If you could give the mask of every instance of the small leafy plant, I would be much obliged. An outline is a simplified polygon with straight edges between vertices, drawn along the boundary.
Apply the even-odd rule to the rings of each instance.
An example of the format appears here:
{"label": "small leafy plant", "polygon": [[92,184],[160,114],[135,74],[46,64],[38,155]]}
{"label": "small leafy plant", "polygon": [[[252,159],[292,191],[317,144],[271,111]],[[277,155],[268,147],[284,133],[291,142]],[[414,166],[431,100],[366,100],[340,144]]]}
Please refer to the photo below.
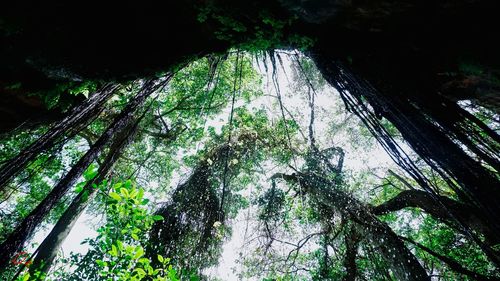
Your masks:
{"label": "small leafy plant", "polygon": [[107,223],[98,230],[98,235],[95,241],[99,248],[96,250],[102,253],[102,258],[95,261],[98,266],[100,276],[105,280],[178,280],[176,270],[169,264],[170,259],[157,255],[158,262],[159,266],[153,268],[151,259],[144,256],[145,252],[144,250],[147,239],[146,234],[156,220],[163,220],[162,216],[150,214],[145,206],[149,202],[144,197],[144,190],[135,186],[130,180],[113,184],[112,190],[109,194],[108,213]]}
{"label": "small leafy plant", "polygon": [[[129,280],[138,281],[142,280],[165,281],[175,281],[180,280],[176,271],[170,263],[170,259],[159,255],[148,257],[144,254],[148,239],[147,234],[155,221],[163,220],[163,216],[151,214],[146,206],[150,200],[144,198],[144,189],[136,187],[131,180],[115,183],[111,186],[106,203],[106,223],[97,230],[98,234],[96,238],[84,241],[91,247],[86,255],[73,254],[71,258],[60,261],[69,268],[75,269],[72,274],[65,272],[56,272],[51,276],[44,276],[42,280],[49,280],[53,277],[59,280],[87,279],[92,280]],[[23,281],[40,279],[36,273],[32,276],[27,273],[17,279]],[[95,175],[93,166],[89,168],[85,173],[85,181],[91,180]],[[104,192],[108,184],[107,180],[95,187]]]}

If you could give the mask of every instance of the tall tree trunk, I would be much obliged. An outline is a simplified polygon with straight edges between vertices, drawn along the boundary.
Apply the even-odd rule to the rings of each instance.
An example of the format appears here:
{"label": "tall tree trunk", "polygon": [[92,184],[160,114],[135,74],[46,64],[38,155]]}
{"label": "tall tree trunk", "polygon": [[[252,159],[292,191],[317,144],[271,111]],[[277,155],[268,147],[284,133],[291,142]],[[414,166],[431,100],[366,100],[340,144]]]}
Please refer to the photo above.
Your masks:
{"label": "tall tree trunk", "polygon": [[36,255],[30,268],[30,276],[37,274],[42,278],[49,271],[54,259],[57,255],[60,248],[69,234],[78,219],[88,205],[93,200],[97,193],[98,189],[93,187],[93,184],[98,184],[105,179],[124,150],[132,140],[136,132],[138,124],[142,118],[138,118],[135,122],[126,128],[116,137],[111,145],[108,153],[102,164],[99,168],[97,176],[86,183],[82,191],[74,198],[72,202],[59,219],[51,231],[39,246],[36,252]]}
{"label": "tall tree trunk", "polygon": [[413,281],[430,280],[425,270],[416,258],[389,226],[370,213],[361,203],[347,194],[340,190],[330,181],[312,174],[304,174],[300,173],[291,175],[277,174],[271,178],[282,178],[287,181],[300,184],[303,190],[319,203],[325,206],[336,210],[352,220],[356,223],[357,232],[363,237],[369,240],[379,251],[382,256],[388,263],[397,280]]}
{"label": "tall tree trunk", "polygon": [[[348,108],[353,111],[375,132],[382,116],[391,122],[401,133],[404,138],[426,163],[436,170],[450,182],[456,181],[462,188],[455,190],[462,200],[475,206],[478,212],[483,218],[496,232],[500,232],[500,181],[495,174],[481,165],[481,163],[469,156],[455,140],[459,140],[473,151],[487,151],[487,155],[475,154],[493,167],[498,166],[498,154],[490,157],[499,147],[498,136],[481,123],[454,106],[442,101],[438,95],[433,99],[428,101],[402,93],[382,93],[375,90],[368,82],[355,77],[348,69],[341,67],[337,60],[319,50],[313,56],[316,63],[327,81],[340,92]],[[396,144],[385,136],[379,134],[376,139],[395,157],[397,162],[403,166],[407,164],[409,160],[396,151]],[[412,174],[415,178],[425,189],[428,183],[424,174],[414,168]],[[366,99],[372,107],[375,113],[367,113],[368,109],[361,106]],[[478,134],[477,130],[470,127],[471,123],[485,131],[484,135]],[[450,116],[450,121],[442,116],[445,112]],[[487,146],[480,149],[479,144]],[[405,170],[409,170],[408,166],[404,166]],[[368,116],[375,114],[375,118]]]}
{"label": "tall tree trunk", "polygon": [[[196,166],[188,179],[176,188],[170,201],[164,204],[155,213],[162,216],[164,220],[155,222],[149,233],[151,242],[147,249],[148,256],[154,257],[158,254],[169,257],[185,270],[199,269],[213,264],[213,260],[221,253],[213,250],[221,245],[221,239],[213,239],[217,227],[213,224],[217,222],[224,223],[222,213],[228,210],[228,206],[221,204],[222,193],[230,194],[230,190],[226,187],[220,194],[217,190],[222,186],[225,177],[229,186],[230,179],[238,173],[238,163],[227,169],[225,164],[232,159],[238,159],[240,163],[244,162],[242,158],[247,157],[255,151],[256,137],[251,134],[240,134],[227,143],[211,149]],[[190,249],[183,248],[188,244]],[[230,160],[227,155],[232,155]]]}
{"label": "tall tree trunk", "polygon": [[125,108],[115,119],[102,135],[86,153],[58,183],[46,197],[23,221],[7,238],[0,246],[0,252],[2,256],[0,260],[0,271],[8,266],[8,262],[22,247],[25,242],[32,234],[36,227],[40,225],[46,215],[63,196],[82,174],[89,165],[99,156],[103,149],[116,133],[122,130],[130,121],[137,110],[153,92],[169,80],[168,79],[161,82],[154,80],[147,80],[142,87],[137,96],[132,99]]}
{"label": "tall tree trunk", "polygon": [[8,182],[21,171],[34,159],[42,152],[50,148],[66,133],[70,137],[75,134],[87,124],[92,118],[97,116],[103,109],[106,102],[113,94],[115,90],[119,87],[118,85],[108,84],[99,91],[91,96],[83,103],[72,110],[70,114],[50,128],[51,129],[29,146],[23,150],[15,157],[6,162],[0,169],[0,193],[4,190]]}
{"label": "tall tree trunk", "polygon": [[[150,257],[156,257],[156,254],[169,257],[173,260],[182,268],[187,270],[194,269],[211,259],[210,253],[214,253],[212,249],[216,240],[213,239],[214,227],[214,223],[220,218],[220,212],[219,208],[220,202],[219,194],[217,194],[217,184],[214,180],[213,171],[208,163],[204,162],[195,169],[191,176],[174,191],[171,202],[165,204],[155,213],[164,217],[164,221],[159,221],[155,223],[150,231],[150,238],[153,242],[148,247],[147,252]],[[183,248],[182,245],[192,245],[188,248]]]}

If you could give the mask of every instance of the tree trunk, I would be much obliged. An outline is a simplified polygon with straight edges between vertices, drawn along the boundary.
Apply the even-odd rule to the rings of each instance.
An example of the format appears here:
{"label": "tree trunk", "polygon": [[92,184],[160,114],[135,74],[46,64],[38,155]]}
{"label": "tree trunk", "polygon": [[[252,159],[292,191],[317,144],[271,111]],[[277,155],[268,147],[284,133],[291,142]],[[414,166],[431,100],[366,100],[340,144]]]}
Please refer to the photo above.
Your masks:
{"label": "tree trunk", "polygon": [[430,280],[425,270],[416,258],[389,226],[370,213],[361,203],[347,194],[340,190],[330,181],[312,174],[301,174],[290,175],[276,174],[272,178],[283,178],[284,180],[300,184],[303,190],[319,203],[335,210],[346,216],[355,222],[357,230],[360,236],[369,240],[379,251],[382,256],[388,263],[397,280],[413,281]]}
{"label": "tree trunk", "polygon": [[[219,194],[217,194],[217,186],[213,179],[209,178],[214,174],[210,166],[204,163],[197,167],[191,176],[174,191],[171,202],[165,204],[155,212],[165,218],[164,220],[155,222],[150,232],[150,238],[153,242],[148,247],[147,252],[154,262],[157,254],[169,257],[178,265],[185,270],[194,269],[212,258],[210,255],[213,251],[214,242],[212,238],[214,231],[214,223],[220,218],[220,212],[219,208],[220,202]],[[181,248],[185,244],[193,246],[188,248]]]}
{"label": "tree trunk", "polygon": [[[468,146],[479,145],[462,139],[468,134],[478,138],[478,142],[485,143],[493,151],[498,149],[498,137],[487,130],[484,137],[478,136],[476,131],[468,131],[460,130],[455,126],[466,126],[457,122],[472,122],[479,127],[484,128],[478,121],[446,103],[440,102],[441,98],[436,97],[429,101],[421,98],[409,96],[402,93],[395,93],[391,94],[378,92],[366,81],[357,78],[347,69],[341,67],[335,59],[318,49],[313,57],[326,80],[340,92],[347,106],[352,110],[370,127],[380,125],[380,118],[384,117],[392,123],[399,131],[403,137],[427,164],[436,170],[450,182],[456,181],[462,188],[454,190],[462,200],[475,206],[483,220],[490,224],[496,232],[500,232],[500,193],[500,181],[495,175],[466,153],[460,145],[455,142],[457,137]],[[401,163],[410,161],[396,152],[395,143],[380,135],[375,136],[405,170],[410,170],[406,165]],[[361,107],[365,99],[370,104],[379,120],[369,119],[367,109]],[[425,189],[427,184],[425,175],[414,169],[417,173],[413,176]],[[487,157],[483,159],[486,163],[498,163],[498,156],[494,159]],[[445,112],[450,115],[453,120],[446,121],[443,116]],[[437,104],[431,106],[432,101]],[[349,102],[349,96],[353,97]]]}
{"label": "tree trunk", "polygon": [[118,85],[110,84],[103,87],[101,90],[94,94],[83,103],[73,109],[69,115],[53,126],[43,135],[37,140],[18,154],[18,155],[6,162],[0,169],[0,193],[4,190],[8,182],[21,171],[34,159],[42,152],[52,147],[64,134],[68,134],[68,138],[72,136],[85,126],[91,119],[96,117],[103,109],[104,105],[118,87]]}
{"label": "tree trunk", "polygon": [[[240,134],[229,143],[225,143],[210,150],[196,166],[188,179],[178,186],[174,192],[170,201],[164,204],[155,213],[162,216],[164,220],[155,222],[149,233],[151,242],[147,250],[148,255],[155,260],[156,254],[167,256],[177,263],[182,270],[198,269],[216,264],[212,261],[219,256],[221,252],[213,250],[221,245],[221,239],[213,239],[217,229],[216,222],[224,223],[222,214],[228,210],[227,204],[221,205],[222,192],[229,196],[230,191],[227,187],[221,192],[217,192],[226,177],[228,185],[232,176],[237,175],[239,164],[235,164],[227,169],[225,164],[232,159],[238,159],[240,163],[244,162],[242,158],[247,157],[255,151],[255,136],[251,134]],[[191,245],[188,250],[183,245]],[[227,155],[231,155],[231,159],[228,159]]]}
{"label": "tree trunk", "polygon": [[54,259],[57,255],[61,246],[72,229],[74,225],[87,206],[93,200],[97,193],[98,189],[93,187],[93,184],[98,184],[105,179],[124,150],[132,140],[135,134],[140,118],[133,124],[129,124],[128,128],[125,128],[114,140],[110,147],[108,154],[99,168],[97,176],[86,183],[82,191],[74,198],[72,202],[59,219],[51,231],[37,249],[35,258],[30,268],[30,276],[35,276],[36,272],[39,272],[41,278],[49,271]]}
{"label": "tree trunk", "polygon": [[32,234],[36,227],[40,225],[46,215],[60,199],[64,196],[67,191],[78,179],[89,165],[99,156],[103,149],[116,133],[122,130],[130,121],[137,110],[151,94],[163,84],[169,80],[159,83],[155,80],[147,80],[144,84],[136,97],[132,99],[124,110],[117,116],[113,122],[90,149],[86,153],[58,183],[46,197],[23,221],[7,238],[0,246],[0,252],[3,256],[0,260],[0,271],[8,266],[8,262],[22,247],[25,242]]}

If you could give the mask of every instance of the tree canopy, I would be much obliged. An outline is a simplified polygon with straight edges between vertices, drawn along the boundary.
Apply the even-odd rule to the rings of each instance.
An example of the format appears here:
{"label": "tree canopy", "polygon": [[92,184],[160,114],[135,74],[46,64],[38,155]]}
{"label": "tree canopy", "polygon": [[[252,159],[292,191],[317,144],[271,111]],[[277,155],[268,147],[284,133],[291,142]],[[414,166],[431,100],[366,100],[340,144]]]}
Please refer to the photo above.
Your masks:
{"label": "tree canopy", "polygon": [[[1,280],[490,280],[500,280],[500,121],[497,98],[500,81],[496,57],[490,54],[495,45],[475,33],[475,45],[455,37],[458,28],[469,32],[478,26],[485,37],[491,33],[489,1],[444,3],[425,9],[412,1],[329,3],[318,1],[211,1],[174,3],[165,10],[154,4],[103,5],[97,13],[84,4],[72,15],[73,4],[37,4],[21,15],[22,3],[6,7],[0,28],[3,45],[0,53],[6,64],[0,67],[1,104],[7,120],[0,128],[0,272]],[[468,26],[458,21],[466,14],[484,17]],[[165,24],[180,25],[170,34],[160,34]],[[70,49],[71,39],[93,36]],[[444,23],[432,17],[425,23],[418,15],[442,17]],[[20,114],[38,108],[41,113]],[[83,23],[92,13],[94,21]],[[104,42],[98,48],[91,40]]]}
{"label": "tree canopy", "polygon": [[[67,121],[33,129],[20,128],[4,136],[2,142],[4,163],[23,163],[5,167],[19,172],[5,179],[2,207],[3,253],[11,254],[3,266],[5,279],[193,280],[218,278],[213,272],[231,271],[218,264],[227,249],[226,244],[238,245],[238,255],[232,277],[274,280],[340,280],[371,279],[420,280],[436,276],[442,280],[467,279],[495,280],[497,273],[497,235],[494,229],[475,207],[461,198],[455,183],[423,160],[390,122],[378,119],[376,125],[364,116],[371,111],[352,110],[343,100],[350,97],[327,84],[312,61],[298,51],[278,51],[254,54],[235,50],[226,55],[204,57],[155,79],[141,80],[122,85],[107,85],[89,96],[85,104],[68,111],[66,120],[74,120],[78,127]],[[86,217],[96,232],[95,237],[80,237],[85,249],[72,253],[61,252],[66,238],[84,224],[80,216]],[[494,128],[498,121],[490,117],[485,125]],[[19,252],[26,256],[18,265]],[[23,155],[34,149],[32,158]],[[381,138],[378,127],[389,139]],[[94,115],[81,116],[88,111]],[[485,168],[494,169],[485,162]]]}

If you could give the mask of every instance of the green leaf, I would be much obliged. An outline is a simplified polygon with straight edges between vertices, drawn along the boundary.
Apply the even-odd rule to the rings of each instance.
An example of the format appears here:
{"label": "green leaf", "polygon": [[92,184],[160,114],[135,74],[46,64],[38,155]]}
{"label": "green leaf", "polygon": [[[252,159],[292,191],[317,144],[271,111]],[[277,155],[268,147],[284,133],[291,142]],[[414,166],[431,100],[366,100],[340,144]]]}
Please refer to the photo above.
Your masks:
{"label": "green leaf", "polygon": [[132,181],[130,180],[126,180],[124,184],[127,189],[131,189],[130,188],[132,185]]}
{"label": "green leaf", "polygon": [[132,193],[131,191],[129,195],[130,198],[134,198],[135,199],[138,194],[138,190],[136,189],[134,189],[133,191],[132,189]]}
{"label": "green leaf", "polygon": [[128,190],[124,188],[120,188],[120,193],[124,196],[122,197],[128,198],[129,196]]}
{"label": "green leaf", "polygon": [[116,243],[118,247],[118,250],[122,251],[124,249],[123,242],[121,240],[117,240]]}
{"label": "green leaf", "polygon": [[190,281],[200,281],[200,277],[196,275],[191,275],[190,277]]}
{"label": "green leaf", "polygon": [[139,241],[139,238],[137,234],[133,233],[132,232],[131,236],[134,240]]}
{"label": "green leaf", "polygon": [[141,268],[137,268],[133,271],[135,271],[141,275],[141,276],[145,276],[146,274],[146,272]]}
{"label": "green leaf", "polygon": [[119,182],[115,184],[114,183],[113,188],[114,190],[118,190],[122,185],[122,182]]}
{"label": "green leaf", "polygon": [[117,193],[115,192],[111,192],[110,191],[109,196],[117,201],[121,201],[122,199],[120,195]]}
{"label": "green leaf", "polygon": [[178,280],[177,275],[177,274],[176,270],[170,267],[169,268],[168,277],[172,280]]}
{"label": "green leaf", "polygon": [[141,257],[142,255],[143,257],[144,251],[141,247],[138,246],[136,250],[136,252],[134,256],[134,259],[137,259]]}
{"label": "green leaf", "polygon": [[117,257],[118,255],[118,251],[115,245],[112,245],[112,248],[109,252],[112,256]]}
{"label": "green leaf", "polygon": [[154,215],[152,218],[153,220],[158,221],[164,220],[164,218],[160,215]]}
{"label": "green leaf", "polygon": [[126,253],[131,254],[136,250],[136,248],[130,245],[127,245],[125,248]]}
{"label": "green leaf", "polygon": [[163,256],[162,256],[158,254],[157,256],[158,260],[162,263],[164,262],[164,260]]}
{"label": "green leaf", "polygon": [[75,188],[75,193],[80,193],[83,189],[84,185],[85,187],[86,182],[81,182],[77,184]]}
{"label": "green leaf", "polygon": [[91,180],[96,176],[98,172],[97,168],[95,164],[91,164],[83,174],[83,178],[84,177],[86,181],[90,181]]}
{"label": "green leaf", "polygon": [[89,191],[88,190],[84,190],[82,196],[82,200],[85,201],[87,200],[89,195]]}
{"label": "green leaf", "polygon": [[142,200],[142,199],[144,195],[144,191],[141,187],[138,192],[137,200]]}

